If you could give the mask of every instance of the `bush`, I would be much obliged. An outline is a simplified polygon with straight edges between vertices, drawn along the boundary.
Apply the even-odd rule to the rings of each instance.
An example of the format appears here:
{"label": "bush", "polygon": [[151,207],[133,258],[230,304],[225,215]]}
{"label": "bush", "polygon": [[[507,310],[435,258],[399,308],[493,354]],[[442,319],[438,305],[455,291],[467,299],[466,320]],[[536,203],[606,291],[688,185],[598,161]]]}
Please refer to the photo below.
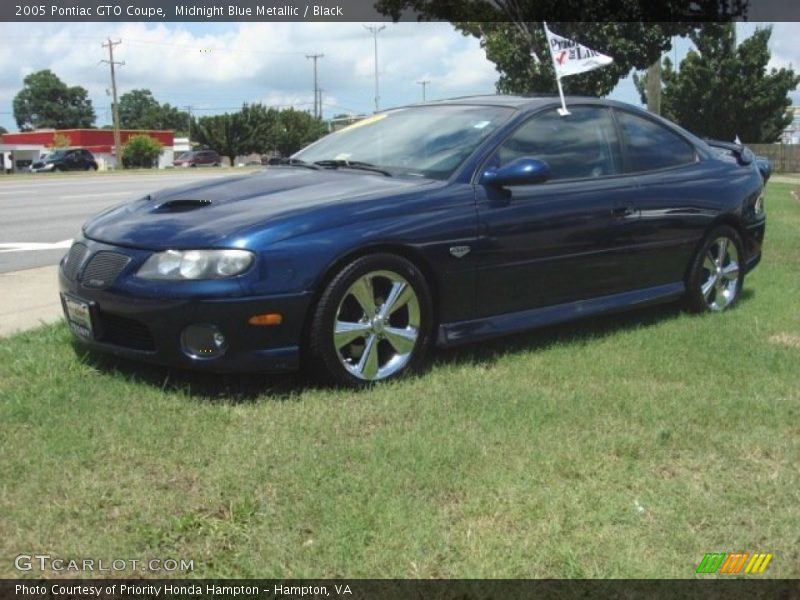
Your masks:
{"label": "bush", "polygon": [[157,165],[157,161],[162,149],[162,144],[157,140],[146,135],[136,135],[129,138],[123,148],[122,155],[122,164],[124,168],[152,168]]}

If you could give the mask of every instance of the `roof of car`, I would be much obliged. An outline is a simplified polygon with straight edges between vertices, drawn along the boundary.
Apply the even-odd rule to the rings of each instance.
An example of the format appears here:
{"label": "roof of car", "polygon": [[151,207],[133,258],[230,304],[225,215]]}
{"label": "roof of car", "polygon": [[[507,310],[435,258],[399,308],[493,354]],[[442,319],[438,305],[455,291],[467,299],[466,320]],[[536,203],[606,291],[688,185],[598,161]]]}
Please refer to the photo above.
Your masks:
{"label": "roof of car", "polygon": [[[559,96],[554,94],[546,94],[525,96],[515,95],[489,94],[485,95],[475,95],[436,100],[416,104],[412,106],[431,105],[451,105],[455,104],[464,105],[503,106],[522,110],[529,110],[559,101]],[[611,104],[615,103],[600,98],[585,96],[566,96],[567,105],[574,103],[598,102]]]}

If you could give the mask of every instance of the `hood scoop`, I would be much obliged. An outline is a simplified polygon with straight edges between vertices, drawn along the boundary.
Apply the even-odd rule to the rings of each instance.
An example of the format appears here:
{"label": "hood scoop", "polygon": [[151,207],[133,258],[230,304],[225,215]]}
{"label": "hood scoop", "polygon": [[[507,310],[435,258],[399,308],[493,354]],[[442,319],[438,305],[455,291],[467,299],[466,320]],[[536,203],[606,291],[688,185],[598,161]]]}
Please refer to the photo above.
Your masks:
{"label": "hood scoop", "polygon": [[172,213],[187,212],[199,209],[213,204],[212,200],[188,199],[177,199],[173,200],[167,201],[155,207],[154,212],[163,212]]}

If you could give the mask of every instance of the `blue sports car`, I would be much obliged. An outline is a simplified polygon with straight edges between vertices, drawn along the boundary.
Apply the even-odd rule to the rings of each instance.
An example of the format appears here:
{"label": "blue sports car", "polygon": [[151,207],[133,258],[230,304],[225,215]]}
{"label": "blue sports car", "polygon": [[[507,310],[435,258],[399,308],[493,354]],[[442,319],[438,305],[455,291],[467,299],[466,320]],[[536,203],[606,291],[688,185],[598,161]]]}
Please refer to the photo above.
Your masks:
{"label": "blue sports car", "polygon": [[765,229],[762,176],[751,152],[740,145],[723,152],[663,119],[623,103],[580,97],[568,98],[569,116],[559,116],[557,97],[479,96],[427,103],[381,112],[315,142],[279,165],[251,174],[157,192],[101,213],[87,223],[59,267],[61,297],[67,321],[79,340],[98,350],[166,365],[224,371],[279,372],[303,368],[336,383],[356,386],[400,376],[420,366],[431,345],[452,346],[594,314],[682,299],[691,311],[723,311],[739,299],[745,274],[759,262]]}

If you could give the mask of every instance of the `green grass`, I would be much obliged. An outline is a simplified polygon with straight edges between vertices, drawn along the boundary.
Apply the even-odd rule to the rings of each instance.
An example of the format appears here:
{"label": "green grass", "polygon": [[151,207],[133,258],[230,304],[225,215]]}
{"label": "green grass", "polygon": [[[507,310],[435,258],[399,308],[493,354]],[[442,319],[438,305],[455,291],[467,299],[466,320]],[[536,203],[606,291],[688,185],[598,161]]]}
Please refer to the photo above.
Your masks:
{"label": "green grass", "polygon": [[705,552],[756,551],[776,553],[764,577],[800,577],[800,255],[800,202],[790,195],[791,185],[770,184],[767,205],[769,219],[764,261],[746,281],[746,293],[737,309],[722,315],[691,316],[669,306],[557,327],[437,355],[431,368],[419,377],[359,392],[312,387],[300,379],[195,376],[75,354],[66,327],[57,324],[4,340],[0,352],[0,576],[18,576],[11,560],[20,552],[95,559],[168,557],[194,559],[196,577],[691,577]]}

